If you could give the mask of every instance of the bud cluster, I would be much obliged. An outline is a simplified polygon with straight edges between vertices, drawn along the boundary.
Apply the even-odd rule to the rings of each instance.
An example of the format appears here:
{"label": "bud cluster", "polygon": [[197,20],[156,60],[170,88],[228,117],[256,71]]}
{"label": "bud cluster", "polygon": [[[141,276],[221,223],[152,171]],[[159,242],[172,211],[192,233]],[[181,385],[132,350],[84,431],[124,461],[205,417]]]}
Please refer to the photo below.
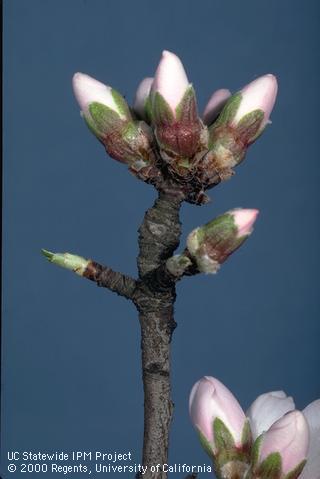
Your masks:
{"label": "bud cluster", "polygon": [[212,377],[204,377],[195,384],[190,394],[189,407],[191,419],[199,435],[200,441],[205,450],[213,460],[218,479],[319,479],[320,463],[320,400],[314,401],[301,412],[296,410],[293,399],[289,397],[282,391],[276,391],[260,395],[253,403],[245,414],[235,397],[220,381]]}
{"label": "bud cluster", "polygon": [[128,165],[131,171],[142,180],[157,184],[156,179],[166,177],[183,185],[188,184],[189,202],[205,202],[203,191],[231,175],[233,167],[243,160],[248,146],[261,134],[267,124],[275,101],[277,90],[277,81],[273,75],[265,75],[252,82],[239,92],[233,95],[226,89],[217,90],[210,99],[201,118],[198,113],[195,91],[188,79],[181,61],[175,54],[164,51],[154,77],[145,78],[138,87],[132,110],[126,101],[116,90],[84,74],[78,73],[73,76],[73,87],[84,119],[90,129],[102,143],[111,157]]}

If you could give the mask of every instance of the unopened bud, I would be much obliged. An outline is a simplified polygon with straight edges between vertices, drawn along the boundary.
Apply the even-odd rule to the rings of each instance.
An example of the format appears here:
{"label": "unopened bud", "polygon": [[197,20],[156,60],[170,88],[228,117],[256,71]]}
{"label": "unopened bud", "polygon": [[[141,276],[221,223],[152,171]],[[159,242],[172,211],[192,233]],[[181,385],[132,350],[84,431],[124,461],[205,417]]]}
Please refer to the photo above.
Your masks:
{"label": "unopened bud", "polygon": [[214,459],[215,467],[220,477],[233,479],[243,477],[249,468],[251,440],[251,436],[249,424],[241,407],[237,400],[229,390],[219,381],[215,378],[206,376],[199,381],[194,385],[190,395],[189,404],[190,416],[193,424],[198,431],[201,443],[208,454]]}
{"label": "unopened bud", "polygon": [[97,137],[105,147],[109,155],[120,162],[128,164],[133,172],[139,172],[143,170],[142,175],[143,179],[149,179],[145,171],[146,168],[150,173],[150,167],[154,166],[156,160],[153,151],[153,134],[151,128],[145,123],[141,121],[134,121],[127,104],[123,97],[114,89],[101,83],[87,75],[76,73],[73,78],[73,86],[75,94],[81,109],[82,115],[86,122],[89,128]]}
{"label": "unopened bud", "polygon": [[182,254],[180,255],[175,255],[167,260],[166,265],[167,268],[170,273],[174,276],[182,276],[185,271],[192,265],[192,261],[186,256]]}
{"label": "unopened bud", "polygon": [[254,209],[242,209],[238,208],[230,211],[216,218],[212,221],[203,226],[197,228],[190,233],[187,239],[187,248],[190,254],[196,262],[199,271],[206,273],[216,273],[220,266],[235,250],[239,248],[252,232],[254,223],[258,214],[258,210]]}
{"label": "unopened bud", "polygon": [[283,391],[272,391],[258,396],[247,411],[247,417],[249,418],[253,437],[255,439],[270,428],[272,424],[282,417],[285,414],[295,409],[295,405],[292,397],[288,397]]}
{"label": "unopened bud", "polygon": [[42,249],[42,254],[47,258],[49,262],[70,270],[81,276],[83,276],[90,262],[91,261],[80,256],[68,253],[54,253],[44,249]]}
{"label": "unopened bud", "polygon": [[226,89],[219,89],[214,92],[210,98],[206,106],[202,116],[205,124],[209,125],[214,122],[214,121],[218,116],[221,112],[226,103],[231,96],[231,92]]}
{"label": "unopened bud", "polygon": [[217,171],[222,180],[231,176],[233,167],[237,166],[244,159],[248,146],[251,144],[260,136],[269,120],[270,115],[274,105],[277,93],[277,81],[275,75],[267,74],[255,80],[249,84],[240,91],[229,98],[216,121],[209,127],[209,151],[203,160],[201,176],[202,182],[210,185],[212,181],[216,181]]}
{"label": "unopened bud", "polygon": [[319,473],[320,471],[320,398],[311,403],[302,411],[308,423],[310,435],[310,440],[307,459],[307,462],[305,466],[299,479],[317,479],[320,477]]}
{"label": "unopened bud", "polygon": [[299,411],[292,411],[284,416],[273,424],[268,431],[258,438],[254,446],[255,452],[255,461],[253,470],[254,472],[253,477],[264,479],[283,479],[289,477],[298,478],[305,464],[308,452],[309,438],[309,428],[306,420],[303,414]]}
{"label": "unopened bud", "polygon": [[141,81],[137,89],[134,102],[134,107],[133,105],[134,110],[142,119],[146,120],[150,120],[150,98],[149,96],[151,88],[153,82],[153,78],[148,77]]}
{"label": "unopened bud", "polygon": [[164,51],[156,72],[152,86],[150,96],[152,117],[152,121],[155,127],[155,134],[160,147],[167,154],[169,162],[177,156],[185,160],[185,167],[188,168],[187,160],[193,158],[201,146],[201,135],[203,126],[198,116],[194,89],[189,82],[182,64],[179,58],[174,54],[167,51]]}

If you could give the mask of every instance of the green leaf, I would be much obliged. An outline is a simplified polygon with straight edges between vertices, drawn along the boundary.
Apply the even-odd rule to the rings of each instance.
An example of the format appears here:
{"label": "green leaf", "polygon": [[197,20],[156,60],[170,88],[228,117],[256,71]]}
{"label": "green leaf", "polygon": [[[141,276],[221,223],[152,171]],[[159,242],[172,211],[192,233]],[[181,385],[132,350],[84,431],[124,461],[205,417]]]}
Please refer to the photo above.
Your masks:
{"label": "green leaf", "polygon": [[252,142],[256,138],[260,131],[261,125],[264,117],[264,113],[261,109],[257,109],[245,115],[240,121],[237,126],[237,131],[240,136],[245,143]]}
{"label": "green leaf", "polygon": [[89,111],[91,115],[94,129],[98,131],[101,134],[105,134],[115,130],[120,130],[123,125],[123,122],[118,114],[107,106],[97,102],[92,102],[89,107]]}
{"label": "green leaf", "polygon": [[296,468],[287,474],[284,479],[298,479],[307,461],[305,460],[303,460]]}
{"label": "green leaf", "polygon": [[215,418],[213,425],[215,445],[219,451],[236,449],[235,448],[235,443],[231,433],[230,432],[221,419],[217,418]]}
{"label": "green leaf", "polygon": [[152,119],[155,124],[172,124],[174,120],[174,116],[170,107],[162,95],[158,92],[154,92],[151,99],[152,105]]}
{"label": "green leaf", "polygon": [[200,442],[202,447],[208,455],[212,458],[213,458],[214,454],[212,445],[202,433],[199,429],[198,431],[199,437]]}
{"label": "green leaf", "polygon": [[230,97],[223,109],[218,118],[215,122],[210,129],[213,128],[226,124],[231,122],[235,115],[240,105],[242,98],[242,94],[239,92]]}
{"label": "green leaf", "polygon": [[266,459],[262,462],[258,468],[257,472],[258,472],[259,479],[280,479],[281,475],[282,465],[282,461],[281,456],[279,452],[269,454]]}

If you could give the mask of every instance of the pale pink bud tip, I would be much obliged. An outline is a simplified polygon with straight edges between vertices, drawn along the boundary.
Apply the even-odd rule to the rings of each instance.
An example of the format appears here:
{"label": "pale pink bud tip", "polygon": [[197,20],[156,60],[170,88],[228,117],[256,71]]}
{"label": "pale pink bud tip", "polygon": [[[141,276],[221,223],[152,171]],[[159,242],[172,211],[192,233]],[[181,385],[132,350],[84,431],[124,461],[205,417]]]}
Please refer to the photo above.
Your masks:
{"label": "pale pink bud tip", "polygon": [[76,73],[73,77],[72,83],[75,96],[79,104],[81,111],[88,114],[88,109],[90,104],[94,102],[102,103],[115,111],[118,111],[118,108],[113,98],[112,93],[112,88],[96,80],[88,75],[81,73]]}
{"label": "pale pink bud tip", "polygon": [[146,101],[149,95],[151,87],[153,82],[153,78],[148,77],[144,79],[143,79],[139,85],[136,92],[134,103],[134,110],[142,117],[146,116],[145,115],[145,109],[144,111]]}
{"label": "pale pink bud tip", "polygon": [[295,469],[302,461],[306,459],[309,445],[309,428],[306,420],[303,414],[299,411],[293,411],[283,416],[280,420],[277,420],[265,434],[262,440],[260,452],[260,462],[267,458],[268,455],[272,453],[279,452],[282,460],[282,474],[286,474]]}
{"label": "pale pink bud tip", "polygon": [[267,74],[260,77],[250,83],[241,90],[242,98],[240,105],[233,120],[233,123],[237,124],[245,115],[257,109],[261,110],[265,113],[261,127],[264,127],[269,120],[270,115],[275,103],[278,88],[277,79],[273,74]]}
{"label": "pale pink bud tip", "polygon": [[288,397],[283,391],[272,391],[258,396],[247,411],[247,415],[250,421],[251,429],[254,439],[255,439],[270,428],[272,424],[282,417],[285,414],[295,409],[295,405],[292,397]]}
{"label": "pale pink bud tip", "polygon": [[173,111],[180,102],[185,92],[189,85],[189,82],[182,63],[178,56],[168,51],[163,51],[161,59],[156,71],[154,81],[152,85],[152,90],[161,94]]}
{"label": "pale pink bud tip", "polygon": [[309,426],[310,434],[310,442],[308,452],[307,462],[299,479],[320,479],[320,399],[314,401],[306,407],[303,411],[304,416],[305,416]]}
{"label": "pale pink bud tip", "polygon": [[216,418],[222,420],[234,438],[236,445],[241,445],[241,437],[243,428],[246,418],[241,406],[231,392],[218,380],[209,376],[205,376],[194,385],[190,394],[189,405],[189,410],[191,419],[195,427],[199,429],[209,442],[214,442],[213,431],[213,423]]}
{"label": "pale pink bud tip", "polygon": [[219,89],[213,93],[208,102],[203,113],[203,119],[204,123],[208,124],[212,123],[219,114],[230,96],[231,96],[231,92],[227,89]]}
{"label": "pale pink bud tip", "polygon": [[235,224],[238,230],[237,236],[239,237],[251,234],[253,225],[255,222],[259,212],[259,210],[255,209],[238,209],[231,211],[232,216],[233,214]]}

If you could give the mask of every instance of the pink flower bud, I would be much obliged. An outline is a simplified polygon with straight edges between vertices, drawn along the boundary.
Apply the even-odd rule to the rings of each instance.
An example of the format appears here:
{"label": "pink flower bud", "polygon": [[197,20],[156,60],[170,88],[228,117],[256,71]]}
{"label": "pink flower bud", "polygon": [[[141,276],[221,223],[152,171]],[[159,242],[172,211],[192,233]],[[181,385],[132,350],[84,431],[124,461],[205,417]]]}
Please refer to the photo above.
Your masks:
{"label": "pink flower bud", "polygon": [[145,117],[146,111],[145,113],[145,108],[146,102],[149,96],[150,90],[153,82],[153,78],[148,77],[144,79],[143,79],[139,85],[136,92],[134,103],[134,110],[143,118]]}
{"label": "pink flower bud", "polygon": [[259,210],[255,209],[242,209],[238,208],[240,209],[235,209],[230,212],[234,219],[235,224],[237,228],[237,238],[244,236],[250,235],[252,232],[252,227],[256,220]]}
{"label": "pink flower bud", "polygon": [[194,425],[204,436],[209,442],[214,444],[214,438],[213,423],[216,418],[219,418],[229,430],[232,435],[235,442],[236,446],[241,446],[241,438],[243,429],[246,419],[245,415],[239,403],[230,391],[218,380],[212,377],[205,376],[194,385],[190,394],[189,404],[189,408],[191,419]]}
{"label": "pink flower bud", "polygon": [[309,443],[309,428],[306,420],[303,414],[299,411],[292,411],[284,416],[273,424],[269,430],[264,435],[260,446],[259,457],[259,463],[263,462],[271,453],[279,453],[282,460],[282,474],[285,475],[292,471],[303,461],[307,458],[308,447]]}
{"label": "pink flower bud", "polygon": [[189,86],[189,82],[182,63],[176,55],[167,51],[163,51],[161,59],[155,74],[154,81],[152,85],[152,92],[158,92],[164,98],[172,110],[172,113],[175,114],[175,109],[181,101],[184,94]]}
{"label": "pink flower bud", "polygon": [[104,84],[85,74],[77,73],[73,77],[73,88],[75,96],[79,104],[81,110],[86,116],[88,113],[90,104],[95,102],[100,103],[108,107],[119,115],[121,119],[126,119],[124,113],[117,103],[112,93],[114,91],[111,87]]}
{"label": "pink flower bud", "polygon": [[223,108],[231,94],[231,92],[227,89],[219,89],[213,93],[208,102],[202,115],[204,123],[208,125],[212,123],[217,117]]}
{"label": "pink flower bud", "polygon": [[310,432],[310,443],[308,453],[307,462],[305,466],[299,479],[320,479],[320,399],[314,401],[306,407],[303,411],[303,413],[308,423]]}
{"label": "pink flower bud", "polygon": [[288,397],[283,391],[274,391],[260,395],[251,405],[247,412],[248,419],[249,417],[252,434],[254,440],[264,432],[268,430],[272,425],[275,422],[285,414],[295,409],[295,405],[292,397]]}
{"label": "pink flower bud", "polygon": [[261,110],[264,114],[260,129],[264,127],[268,121],[276,99],[278,87],[277,84],[277,80],[275,76],[271,74],[267,74],[258,78],[247,85],[240,91],[242,98],[238,109],[231,123],[236,126],[244,116],[255,110]]}

